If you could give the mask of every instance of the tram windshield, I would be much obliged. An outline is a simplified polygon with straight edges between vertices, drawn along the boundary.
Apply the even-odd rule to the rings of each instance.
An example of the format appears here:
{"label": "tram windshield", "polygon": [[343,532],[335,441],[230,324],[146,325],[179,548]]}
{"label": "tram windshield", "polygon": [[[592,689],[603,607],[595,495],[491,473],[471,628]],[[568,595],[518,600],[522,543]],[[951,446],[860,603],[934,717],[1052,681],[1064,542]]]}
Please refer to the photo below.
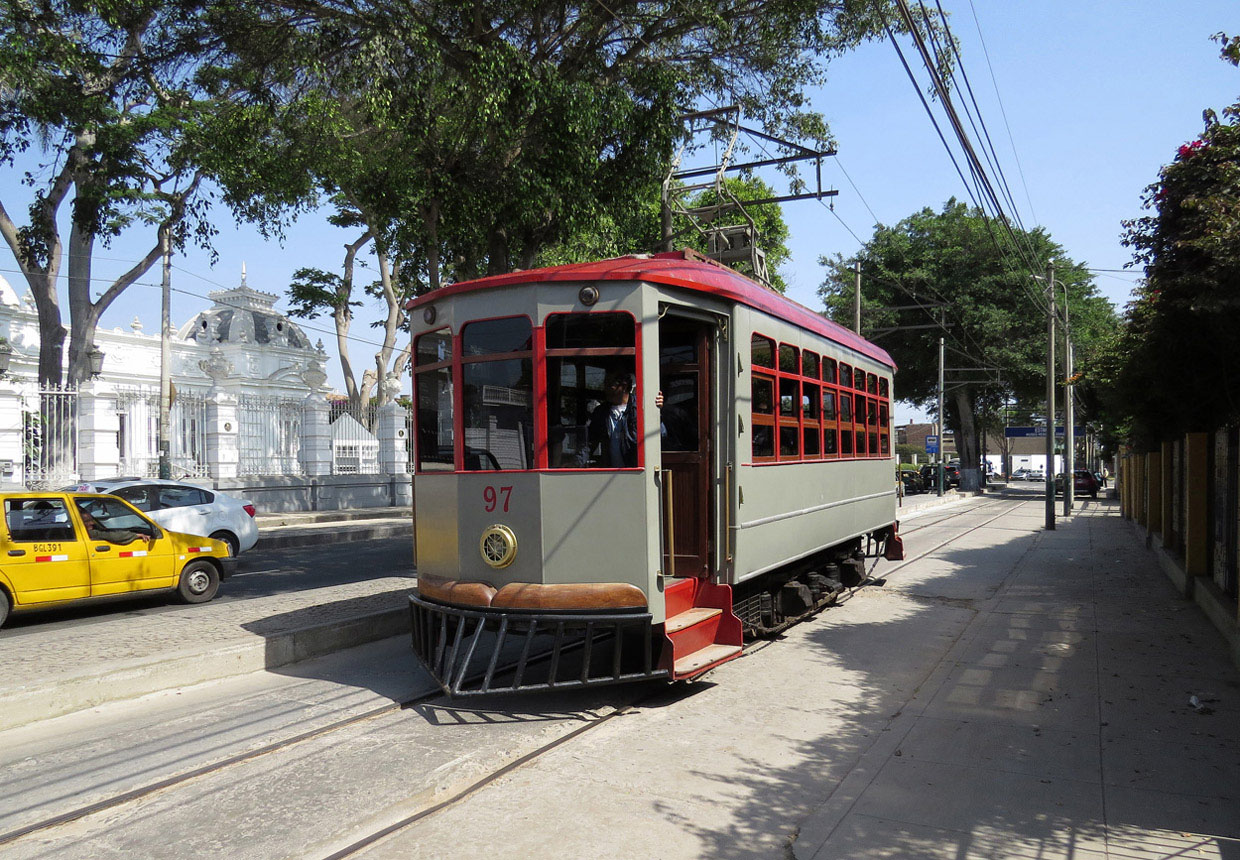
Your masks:
{"label": "tram windshield", "polygon": [[637,428],[635,319],[627,313],[552,314],[546,321],[548,464],[549,468],[622,468],[638,466],[639,433]]}

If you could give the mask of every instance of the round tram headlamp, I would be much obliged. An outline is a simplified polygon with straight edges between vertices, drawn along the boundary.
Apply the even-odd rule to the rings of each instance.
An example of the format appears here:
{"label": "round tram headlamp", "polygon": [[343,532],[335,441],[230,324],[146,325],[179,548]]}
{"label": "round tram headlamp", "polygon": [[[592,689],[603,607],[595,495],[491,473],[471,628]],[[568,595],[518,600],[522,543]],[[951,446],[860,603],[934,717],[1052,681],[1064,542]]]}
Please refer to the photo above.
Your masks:
{"label": "round tram headlamp", "polygon": [[515,534],[508,526],[497,524],[485,529],[481,535],[479,547],[482,558],[491,568],[500,569],[506,567],[512,563],[517,553],[517,540]]}
{"label": "round tram headlamp", "polygon": [[583,286],[579,292],[579,301],[587,307],[592,306],[599,300],[599,291],[597,287],[593,286]]}
{"label": "round tram headlamp", "polygon": [[429,305],[424,308],[422,316],[425,324],[430,325],[434,324],[437,317],[437,312],[435,306]]}

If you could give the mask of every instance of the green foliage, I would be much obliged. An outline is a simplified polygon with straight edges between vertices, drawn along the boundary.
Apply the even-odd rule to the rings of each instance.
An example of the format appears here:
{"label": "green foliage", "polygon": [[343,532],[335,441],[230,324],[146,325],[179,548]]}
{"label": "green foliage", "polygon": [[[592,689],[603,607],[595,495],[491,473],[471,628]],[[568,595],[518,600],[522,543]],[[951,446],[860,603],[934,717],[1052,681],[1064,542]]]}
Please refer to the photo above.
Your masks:
{"label": "green foliage", "polygon": [[[1010,398],[1030,405],[1044,399],[1046,348],[1045,284],[1028,271],[978,211],[951,199],[939,213],[927,207],[891,227],[880,225],[861,251],[863,334],[893,328],[878,341],[899,365],[894,394],[924,408],[938,400],[938,339],[946,338],[948,367],[995,368],[970,375],[974,378],[997,372],[999,385],[961,385],[946,400],[946,421],[960,440],[976,439],[986,416],[994,415]],[[1062,305],[1066,286],[1077,368],[1084,369],[1078,384],[1087,389],[1092,383],[1092,359],[1098,343],[1117,325],[1110,303],[1098,294],[1085,267],[1067,258],[1060,247],[1040,228],[1017,235],[1033,259],[1053,262],[1058,304]],[[851,327],[855,278],[853,262],[838,256],[821,260],[829,272],[819,292],[832,318]],[[904,310],[887,310],[899,306],[915,306]],[[928,325],[932,328],[898,328]]]}
{"label": "green foliage", "polygon": [[[772,287],[782,293],[786,291],[786,283],[777,269],[792,256],[786,244],[789,234],[779,203],[746,207],[746,212],[758,237],[759,247],[765,252],[768,272]],[[688,202],[690,207],[721,206],[721,213],[714,221],[715,226],[745,224],[746,220],[739,210],[730,205],[734,200],[743,203],[752,200],[770,199],[776,195],[774,190],[761,179],[755,176],[725,178],[723,194],[714,188],[705,189]],[[681,217],[673,222],[673,230],[684,237],[683,243],[705,254],[709,251],[706,237]],[[732,265],[739,271],[752,277],[754,273],[748,261]]]}
{"label": "green foliage", "polygon": [[[1146,281],[1128,308],[1123,333],[1111,343],[1106,366],[1116,392],[1106,403],[1118,420],[1127,420],[1135,443],[1148,446],[1188,431],[1211,429],[1240,420],[1240,339],[1236,336],[1235,321],[1240,318],[1240,299],[1235,286],[1240,280],[1240,106],[1239,102],[1224,109],[1221,123],[1213,111],[1206,111],[1207,127],[1201,136],[1179,147],[1175,159],[1161,170],[1159,180],[1145,190],[1144,205],[1154,213],[1125,223],[1125,243],[1134,249],[1134,258],[1145,267]],[[1240,44],[1219,34],[1225,60],[1240,65]]]}

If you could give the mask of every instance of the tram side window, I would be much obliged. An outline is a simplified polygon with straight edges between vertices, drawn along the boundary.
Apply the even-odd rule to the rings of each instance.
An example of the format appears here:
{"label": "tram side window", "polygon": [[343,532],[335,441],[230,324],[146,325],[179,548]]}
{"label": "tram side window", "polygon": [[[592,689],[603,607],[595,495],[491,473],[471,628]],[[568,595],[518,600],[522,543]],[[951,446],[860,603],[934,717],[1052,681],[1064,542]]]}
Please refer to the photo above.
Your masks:
{"label": "tram side window", "polygon": [[600,312],[550,315],[545,322],[547,401],[547,459],[549,468],[621,468],[637,466],[640,437],[636,421],[636,380],[635,319],[628,313]]}
{"label": "tram side window", "polygon": [[841,392],[839,405],[840,423],[840,454],[848,456],[853,455],[853,444],[854,438],[852,420],[852,396],[846,392]]}
{"label": "tram side window", "polygon": [[773,340],[755,334],[751,340],[751,419],[752,457],[755,462],[769,462],[775,459],[776,407],[776,380],[775,375],[761,372],[758,368],[769,368],[773,371],[775,363],[775,348]]}
{"label": "tram side window", "polygon": [[415,345],[415,387],[417,434],[417,467],[419,471],[451,471],[454,467],[454,438],[452,366],[452,336],[446,329],[419,335]]}
{"label": "tram side window", "polygon": [[534,467],[533,380],[533,344],[531,323],[525,316],[472,322],[463,326],[461,340],[462,364],[462,403],[466,470],[526,470]]}

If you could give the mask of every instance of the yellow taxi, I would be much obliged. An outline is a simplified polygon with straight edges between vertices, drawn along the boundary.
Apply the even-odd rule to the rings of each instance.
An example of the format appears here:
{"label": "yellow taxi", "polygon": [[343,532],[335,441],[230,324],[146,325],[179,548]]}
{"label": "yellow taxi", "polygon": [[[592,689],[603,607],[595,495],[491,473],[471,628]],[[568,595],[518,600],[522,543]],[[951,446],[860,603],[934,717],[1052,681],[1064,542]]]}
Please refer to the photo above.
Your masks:
{"label": "yellow taxi", "polygon": [[11,611],[48,607],[53,604],[174,589],[186,603],[202,603],[214,598],[221,582],[236,570],[236,561],[225,542],[168,531],[152,522],[131,505],[116,496],[81,493],[21,492],[0,494],[5,526],[0,537],[0,626]]}

